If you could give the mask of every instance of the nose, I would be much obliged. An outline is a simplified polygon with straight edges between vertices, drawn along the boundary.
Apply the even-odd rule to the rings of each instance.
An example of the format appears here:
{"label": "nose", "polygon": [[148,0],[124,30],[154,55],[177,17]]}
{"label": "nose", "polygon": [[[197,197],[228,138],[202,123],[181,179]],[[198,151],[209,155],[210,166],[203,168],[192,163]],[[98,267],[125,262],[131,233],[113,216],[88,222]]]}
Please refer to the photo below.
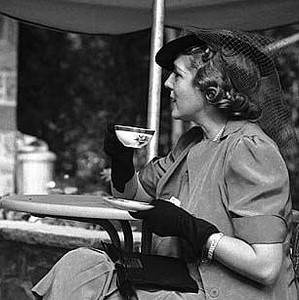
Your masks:
{"label": "nose", "polygon": [[165,88],[169,89],[170,90],[171,90],[173,86],[172,81],[173,83],[173,77],[174,73],[171,73],[168,77],[164,84]]}

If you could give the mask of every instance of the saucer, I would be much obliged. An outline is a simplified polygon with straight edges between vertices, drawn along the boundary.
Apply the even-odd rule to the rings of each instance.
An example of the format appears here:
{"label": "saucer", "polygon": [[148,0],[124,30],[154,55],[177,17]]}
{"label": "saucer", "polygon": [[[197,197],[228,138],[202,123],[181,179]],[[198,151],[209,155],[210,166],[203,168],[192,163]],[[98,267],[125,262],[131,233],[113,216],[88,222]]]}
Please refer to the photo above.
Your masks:
{"label": "saucer", "polygon": [[125,199],[111,196],[103,196],[103,199],[114,207],[117,208],[130,211],[134,211],[147,210],[153,208],[154,206],[148,203],[132,200]]}

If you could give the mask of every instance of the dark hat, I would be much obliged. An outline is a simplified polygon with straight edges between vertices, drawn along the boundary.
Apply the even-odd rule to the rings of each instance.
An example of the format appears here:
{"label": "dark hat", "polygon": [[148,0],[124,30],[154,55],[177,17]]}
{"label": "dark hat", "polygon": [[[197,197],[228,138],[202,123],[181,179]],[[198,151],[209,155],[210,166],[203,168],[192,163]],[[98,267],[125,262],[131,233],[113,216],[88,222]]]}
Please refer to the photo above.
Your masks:
{"label": "dark hat", "polygon": [[173,68],[173,63],[180,53],[186,49],[195,46],[200,46],[207,45],[201,40],[200,40],[196,34],[191,33],[191,34],[186,35],[178,38],[169,42],[162,47],[157,53],[155,57],[155,60],[157,64],[163,68],[170,70],[174,69]]}
{"label": "dark hat", "polygon": [[264,75],[268,75],[269,69],[273,70],[274,66],[272,60],[276,53],[271,53],[267,48],[272,40],[245,32],[220,29],[197,29],[192,31],[185,35],[167,43],[157,52],[155,59],[157,64],[163,68],[170,70],[173,70],[173,63],[180,53],[182,53],[187,48],[206,45],[213,48],[221,50],[225,56],[232,56],[239,53],[251,59],[256,64],[260,71],[262,76]]}

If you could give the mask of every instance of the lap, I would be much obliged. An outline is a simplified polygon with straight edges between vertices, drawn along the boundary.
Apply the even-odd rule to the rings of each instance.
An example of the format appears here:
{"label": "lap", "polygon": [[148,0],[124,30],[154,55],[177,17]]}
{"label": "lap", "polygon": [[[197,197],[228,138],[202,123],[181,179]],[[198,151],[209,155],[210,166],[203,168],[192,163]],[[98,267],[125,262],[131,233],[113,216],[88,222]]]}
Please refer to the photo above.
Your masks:
{"label": "lap", "polygon": [[[170,291],[163,290],[159,291],[154,291],[136,290],[136,292],[138,299],[143,300],[205,300],[206,298],[204,294],[185,293]],[[107,300],[123,300],[118,291],[116,291],[116,292],[107,298]]]}
{"label": "lap", "polygon": [[[87,248],[81,248],[70,251],[59,260],[48,273],[32,290],[36,294],[43,296],[43,300],[52,300],[56,299],[73,300],[98,300],[102,299],[113,300],[122,299],[117,289],[116,280],[116,274],[114,264],[105,252],[99,250]],[[138,299],[153,300],[183,299],[190,300],[201,300],[205,299],[204,294],[184,293],[169,291],[153,291],[136,290]]]}

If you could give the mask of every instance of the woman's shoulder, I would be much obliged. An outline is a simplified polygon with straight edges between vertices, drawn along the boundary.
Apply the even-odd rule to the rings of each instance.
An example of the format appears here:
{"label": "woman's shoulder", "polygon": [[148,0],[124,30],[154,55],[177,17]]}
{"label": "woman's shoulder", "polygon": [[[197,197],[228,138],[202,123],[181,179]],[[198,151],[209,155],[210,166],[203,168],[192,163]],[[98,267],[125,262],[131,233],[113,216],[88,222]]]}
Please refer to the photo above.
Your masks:
{"label": "woman's shoulder", "polygon": [[241,143],[243,143],[249,146],[251,145],[256,147],[258,145],[266,147],[273,147],[277,149],[278,151],[278,147],[274,140],[264,132],[260,126],[256,123],[248,121],[244,121],[240,123],[239,130],[237,130],[231,134],[231,138],[233,143],[234,143],[234,147]]}
{"label": "woman's shoulder", "polygon": [[283,159],[277,145],[261,128],[258,124],[251,122],[244,122],[240,129],[234,133],[230,137],[230,157],[234,156],[243,157],[248,155],[263,158],[263,157],[269,159],[273,161],[279,161],[283,162]]}

